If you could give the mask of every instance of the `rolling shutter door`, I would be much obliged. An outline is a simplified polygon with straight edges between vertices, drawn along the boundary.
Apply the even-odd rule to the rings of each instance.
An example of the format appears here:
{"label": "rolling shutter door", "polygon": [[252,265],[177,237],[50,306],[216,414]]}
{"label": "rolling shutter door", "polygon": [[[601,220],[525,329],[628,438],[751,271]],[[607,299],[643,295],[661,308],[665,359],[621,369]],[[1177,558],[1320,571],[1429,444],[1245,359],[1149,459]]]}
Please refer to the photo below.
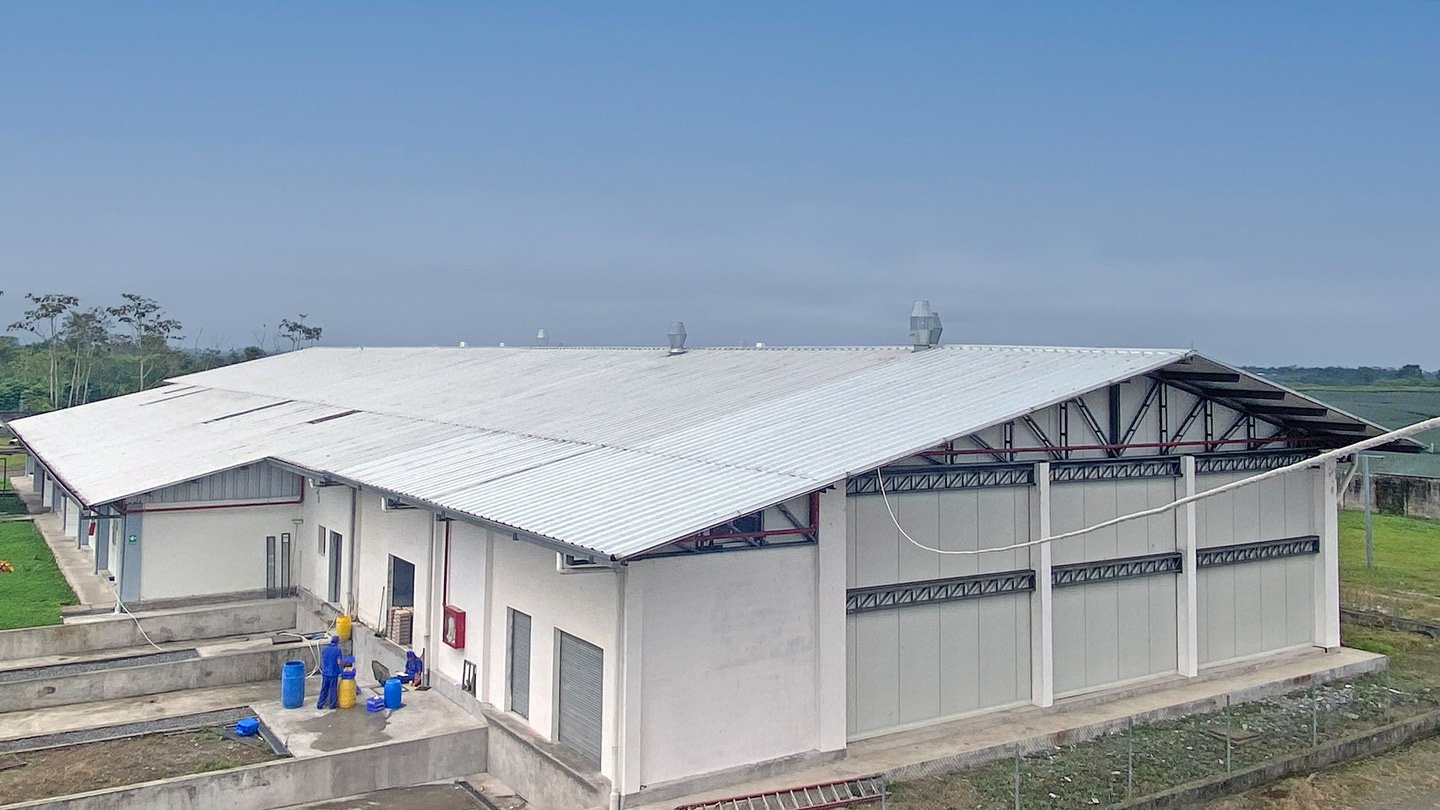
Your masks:
{"label": "rolling shutter door", "polygon": [[574,749],[598,765],[601,759],[603,702],[603,651],[598,647],[562,632],[559,636],[559,678],[558,737],[560,742]]}
{"label": "rolling shutter door", "polygon": [[512,609],[510,613],[509,686],[509,709],[520,716],[529,718],[531,643],[531,616]]}

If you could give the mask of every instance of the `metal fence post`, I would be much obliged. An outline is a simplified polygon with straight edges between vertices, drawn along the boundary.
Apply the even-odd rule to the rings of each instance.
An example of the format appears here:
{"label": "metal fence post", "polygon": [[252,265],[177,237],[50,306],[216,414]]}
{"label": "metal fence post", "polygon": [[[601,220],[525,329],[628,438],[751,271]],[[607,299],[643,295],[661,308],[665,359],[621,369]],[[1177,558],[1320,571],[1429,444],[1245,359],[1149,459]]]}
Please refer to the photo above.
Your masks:
{"label": "metal fence post", "polygon": [[1127,735],[1127,763],[1126,800],[1133,798],[1134,788],[1134,771],[1133,767],[1134,753],[1134,718],[1132,715],[1129,719]]}
{"label": "metal fence post", "polygon": [[1018,745],[1015,750],[1014,763],[1013,789],[1014,805],[1014,810],[1022,810],[1021,797],[1021,755]]}
{"label": "metal fence post", "polygon": [[1226,773],[1230,773],[1232,769],[1232,729],[1231,706],[1231,695],[1226,695],[1225,719],[1226,723],[1225,750]]}

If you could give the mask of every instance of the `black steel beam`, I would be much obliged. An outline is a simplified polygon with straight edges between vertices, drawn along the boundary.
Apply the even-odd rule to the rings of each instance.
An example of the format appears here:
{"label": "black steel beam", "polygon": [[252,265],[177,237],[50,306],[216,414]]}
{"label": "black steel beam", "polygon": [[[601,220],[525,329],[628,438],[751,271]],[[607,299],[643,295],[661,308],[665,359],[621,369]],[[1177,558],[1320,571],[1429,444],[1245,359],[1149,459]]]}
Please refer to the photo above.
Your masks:
{"label": "black steel beam", "polygon": [[1312,406],[1284,405],[1269,405],[1255,404],[1247,406],[1248,411],[1258,414],[1324,417],[1330,412],[1328,408]]}
{"label": "black steel beam", "polygon": [[1149,576],[1180,573],[1182,569],[1182,557],[1178,552],[1156,554],[1061,565],[1052,567],[1052,583],[1056,588]]}
{"label": "black steel beam", "polygon": [[847,591],[846,613],[858,613],[934,604],[984,597],[1025,593],[1035,590],[1035,574],[1033,570],[1014,571],[912,582],[852,589]]}
{"label": "black steel beam", "polygon": [[1203,386],[1200,388],[1206,395],[1221,399],[1246,400],[1265,400],[1276,401],[1285,399],[1287,393],[1283,391],[1270,390],[1229,389]]}
{"label": "black steel beam", "polygon": [[1234,372],[1216,372],[1169,370],[1159,370],[1152,375],[1164,379],[1189,382],[1209,382],[1238,383],[1241,379],[1241,375]]}
{"label": "black steel beam", "polygon": [[1315,421],[1297,420],[1286,423],[1291,427],[1324,432],[1349,432],[1354,433],[1363,432],[1368,429],[1367,425],[1360,423],[1325,421]]}
{"label": "black steel beam", "polygon": [[1319,536],[1310,535],[1259,542],[1202,548],[1197,550],[1197,568],[1205,568],[1298,556],[1319,554]]}

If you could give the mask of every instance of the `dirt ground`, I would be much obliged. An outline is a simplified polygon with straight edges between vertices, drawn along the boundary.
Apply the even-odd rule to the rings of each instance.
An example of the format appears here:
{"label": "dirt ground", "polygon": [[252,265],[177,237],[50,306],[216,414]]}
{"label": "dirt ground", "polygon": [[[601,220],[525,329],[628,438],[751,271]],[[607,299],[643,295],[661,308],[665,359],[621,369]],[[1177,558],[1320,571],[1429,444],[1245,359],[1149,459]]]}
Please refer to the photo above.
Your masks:
{"label": "dirt ground", "polygon": [[124,739],[81,744],[39,751],[0,755],[0,802],[11,803],[47,798],[247,765],[274,759],[276,754],[259,738],[230,739],[214,729],[156,734]]}
{"label": "dirt ground", "polygon": [[1334,808],[1351,808],[1355,810],[1433,810],[1440,807],[1440,739],[1433,738],[1379,756],[1308,776],[1293,778],[1253,792],[1204,805],[1205,810],[1330,810]]}

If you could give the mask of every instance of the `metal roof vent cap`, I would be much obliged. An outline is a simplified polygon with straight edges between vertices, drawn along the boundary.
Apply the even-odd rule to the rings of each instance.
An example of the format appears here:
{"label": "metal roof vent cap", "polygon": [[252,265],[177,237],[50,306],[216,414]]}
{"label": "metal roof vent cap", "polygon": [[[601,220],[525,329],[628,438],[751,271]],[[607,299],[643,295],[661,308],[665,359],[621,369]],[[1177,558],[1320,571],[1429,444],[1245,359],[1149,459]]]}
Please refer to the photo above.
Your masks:
{"label": "metal roof vent cap", "polygon": [[928,300],[916,300],[910,316],[910,338],[912,351],[920,351],[938,346],[943,329],[939,314],[932,311]]}
{"label": "metal roof vent cap", "polygon": [[671,322],[667,335],[670,355],[677,355],[685,352],[685,343],[687,335],[683,322],[679,321]]}

